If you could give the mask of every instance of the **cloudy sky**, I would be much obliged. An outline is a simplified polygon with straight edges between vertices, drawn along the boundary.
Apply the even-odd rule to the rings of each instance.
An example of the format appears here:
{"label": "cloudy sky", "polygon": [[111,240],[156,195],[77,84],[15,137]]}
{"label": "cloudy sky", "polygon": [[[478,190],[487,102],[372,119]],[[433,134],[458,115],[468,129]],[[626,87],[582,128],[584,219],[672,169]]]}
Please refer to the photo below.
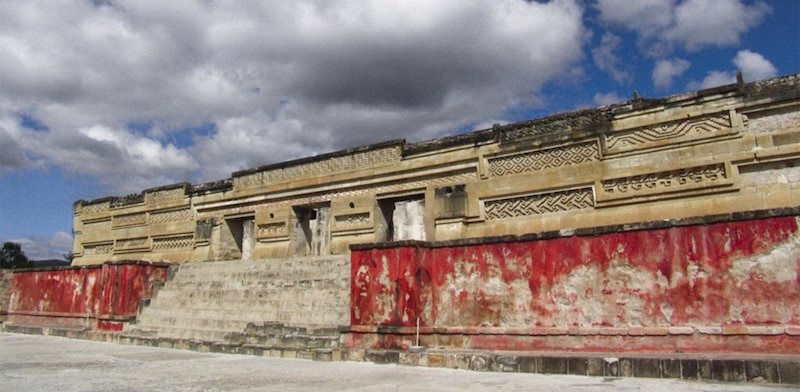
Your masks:
{"label": "cloudy sky", "polygon": [[566,111],[625,101],[637,90],[641,96],[657,97],[734,82],[737,69],[749,81],[800,72],[800,3],[796,0],[631,0],[475,1],[453,0],[421,1],[297,0],[288,1],[4,0],[0,6],[0,241],[19,241],[30,258],[59,257],[71,248],[72,204],[75,200],[138,193],[146,188],[186,181],[198,183],[227,178],[233,171],[392,139],[418,141]]}

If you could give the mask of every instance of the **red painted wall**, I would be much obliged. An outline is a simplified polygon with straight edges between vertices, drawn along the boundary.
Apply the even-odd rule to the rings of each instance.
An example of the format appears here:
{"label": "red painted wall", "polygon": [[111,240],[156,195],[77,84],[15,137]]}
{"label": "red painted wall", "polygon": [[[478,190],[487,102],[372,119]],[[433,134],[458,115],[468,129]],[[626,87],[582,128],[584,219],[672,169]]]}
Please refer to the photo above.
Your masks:
{"label": "red painted wall", "polygon": [[122,322],[137,314],[140,299],[153,296],[154,283],[166,281],[167,265],[133,262],[111,262],[97,266],[61,268],[40,270],[14,271],[8,312],[11,317],[11,322],[70,326],[69,320],[97,320],[97,327],[101,329],[120,330]]}
{"label": "red painted wall", "polygon": [[[629,330],[652,336],[667,335],[669,326],[678,335],[686,335],[688,326],[708,333],[708,338],[722,336],[722,327],[732,335],[748,335],[746,329],[734,334],[734,326],[767,326],[750,329],[770,336],[783,335],[800,325],[800,237],[796,218],[792,216],[722,223],[528,241],[433,247],[409,245],[396,248],[352,249],[351,323],[355,329],[374,331],[388,327],[414,327],[417,316],[426,333],[476,334],[467,344],[473,348],[482,339],[489,348],[513,348],[498,335],[578,335],[578,327],[584,335],[630,335]],[[376,345],[396,344],[387,333]],[[783,348],[800,346],[795,335]],[[703,347],[703,342],[688,342],[688,347]],[[353,345],[365,337],[353,334]],[[542,348],[548,345],[534,344],[529,349]]]}

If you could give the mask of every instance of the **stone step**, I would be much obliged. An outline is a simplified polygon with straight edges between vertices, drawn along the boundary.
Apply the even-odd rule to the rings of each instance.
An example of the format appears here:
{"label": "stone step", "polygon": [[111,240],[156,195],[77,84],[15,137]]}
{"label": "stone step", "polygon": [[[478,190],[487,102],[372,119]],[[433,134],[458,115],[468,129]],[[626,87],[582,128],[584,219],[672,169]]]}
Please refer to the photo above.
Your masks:
{"label": "stone step", "polygon": [[151,304],[169,303],[176,301],[183,301],[189,303],[218,303],[231,302],[239,307],[243,305],[242,300],[257,302],[262,300],[275,301],[310,302],[333,297],[339,301],[345,301],[349,298],[343,295],[340,290],[335,290],[331,288],[303,288],[299,289],[288,287],[280,290],[238,289],[231,288],[227,289],[185,290],[180,291],[166,290],[159,292],[157,296],[151,300]]}
{"label": "stone step", "polygon": [[144,314],[136,320],[136,325],[160,326],[164,325],[168,326],[185,324],[188,326],[207,323],[230,322],[236,324],[241,324],[242,330],[249,323],[269,321],[298,324],[321,325],[345,325],[349,323],[349,315],[344,312],[337,312],[323,313],[315,311],[275,310],[252,314],[218,314],[208,315],[213,312],[156,313]]}
{"label": "stone step", "polygon": [[243,288],[254,289],[284,289],[288,287],[308,288],[311,287],[332,288],[339,287],[343,284],[349,285],[350,276],[323,276],[315,275],[310,278],[306,276],[300,279],[272,278],[242,280],[244,279],[230,279],[218,278],[221,280],[195,281],[178,280],[172,282],[160,291],[181,291],[194,289],[198,290],[217,289],[239,289]]}
{"label": "stone step", "polygon": [[211,342],[226,342],[228,336],[236,336],[237,331],[229,331],[213,329],[208,329],[184,327],[179,327],[161,326],[157,328],[144,327],[140,328],[132,327],[124,333],[136,336],[151,337],[204,341]]}
{"label": "stone step", "polygon": [[[230,338],[236,340],[235,344],[250,344],[261,347],[324,348],[337,347],[339,339],[338,326],[349,324],[349,307],[350,265],[348,256],[274,259],[251,262],[235,261],[186,263],[181,265],[170,280],[165,284],[126,331],[145,337],[211,341],[231,343]],[[314,326],[309,328],[288,327],[284,325]],[[315,330],[327,331],[325,336],[320,336]],[[277,330],[274,323],[281,323]]]}

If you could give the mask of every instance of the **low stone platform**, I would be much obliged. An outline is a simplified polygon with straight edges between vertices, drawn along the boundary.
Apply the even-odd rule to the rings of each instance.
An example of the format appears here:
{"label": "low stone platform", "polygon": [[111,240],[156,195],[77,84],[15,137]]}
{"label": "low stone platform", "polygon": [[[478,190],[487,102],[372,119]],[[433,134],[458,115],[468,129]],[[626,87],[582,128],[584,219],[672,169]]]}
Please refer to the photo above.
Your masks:
{"label": "low stone platform", "polygon": [[800,355],[688,354],[670,354],[646,355],[606,353],[572,353],[500,351],[470,351],[447,349],[425,349],[420,352],[396,350],[381,350],[320,347],[293,347],[265,346],[247,343],[224,343],[118,334],[90,330],[49,328],[45,327],[4,324],[0,326],[2,332],[45,335],[135,345],[192,350],[202,352],[225,353],[314,360],[319,361],[354,361],[458,369],[487,372],[532,373],[610,377],[632,377],[674,379],[697,381],[765,383],[800,385]]}

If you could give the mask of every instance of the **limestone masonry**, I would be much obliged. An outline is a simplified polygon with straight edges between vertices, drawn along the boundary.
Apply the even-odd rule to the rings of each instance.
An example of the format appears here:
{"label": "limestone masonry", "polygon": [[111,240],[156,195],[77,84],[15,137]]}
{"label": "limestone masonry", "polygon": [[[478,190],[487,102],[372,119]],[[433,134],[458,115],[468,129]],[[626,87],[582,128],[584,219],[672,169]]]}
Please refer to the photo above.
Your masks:
{"label": "limestone masonry", "polygon": [[139,194],[74,203],[74,258],[73,267],[14,271],[3,279],[9,299],[0,308],[7,316],[3,331],[27,331],[31,328],[73,336],[174,347],[303,358],[366,360],[485,370],[800,383],[800,73],[758,82],[736,84],[659,99],[637,99],[611,106],[567,113],[419,143],[392,141],[233,173],[230,179],[197,185],[183,183],[146,190]]}
{"label": "limestone masonry", "polygon": [[110,260],[141,259],[174,262],[242,259],[247,260],[298,255],[348,254],[349,245],[407,240],[441,241],[536,233],[797,206],[800,201],[800,169],[795,167],[800,157],[800,75],[792,75],[754,83],[733,85],[660,99],[635,99],[621,104],[573,112],[420,143],[393,141],[233,173],[230,179],[199,185],[183,183],[146,190],[140,194],[74,203],[74,265],[98,264]]}

